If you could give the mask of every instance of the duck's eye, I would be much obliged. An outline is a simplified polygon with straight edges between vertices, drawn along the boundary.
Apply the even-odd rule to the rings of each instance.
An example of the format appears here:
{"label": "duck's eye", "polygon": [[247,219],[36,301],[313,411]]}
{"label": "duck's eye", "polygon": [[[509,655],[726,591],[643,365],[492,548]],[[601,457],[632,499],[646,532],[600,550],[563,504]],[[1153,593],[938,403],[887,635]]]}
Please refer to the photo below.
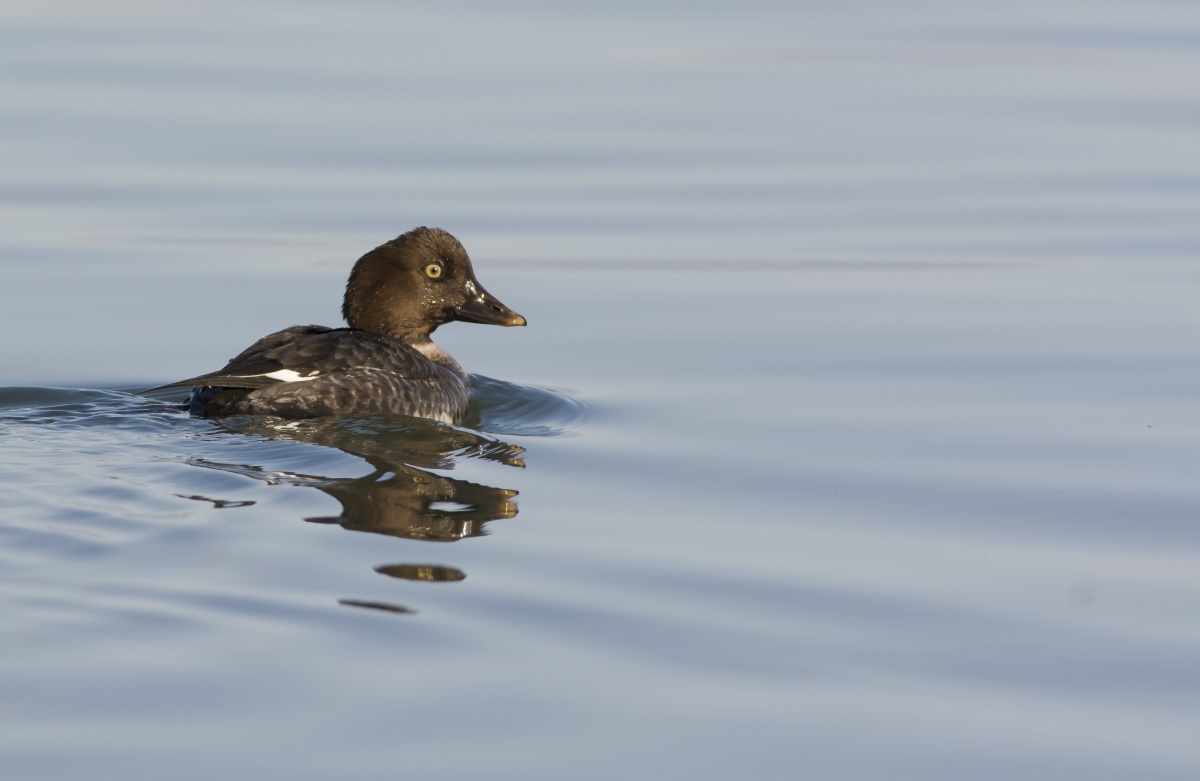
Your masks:
{"label": "duck's eye", "polygon": [[435,263],[431,263],[425,267],[425,272],[428,277],[434,279],[440,278],[443,272],[442,266]]}

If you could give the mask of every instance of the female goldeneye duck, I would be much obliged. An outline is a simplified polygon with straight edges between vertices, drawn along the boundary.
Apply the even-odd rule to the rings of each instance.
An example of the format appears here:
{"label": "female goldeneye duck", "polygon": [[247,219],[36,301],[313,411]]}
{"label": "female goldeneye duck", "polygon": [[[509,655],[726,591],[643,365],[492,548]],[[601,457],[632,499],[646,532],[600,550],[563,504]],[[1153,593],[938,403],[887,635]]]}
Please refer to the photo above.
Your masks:
{"label": "female goldeneye duck", "polygon": [[437,327],[452,320],[520,327],[527,322],[485,290],[477,281],[468,254],[456,238],[444,230],[420,227],[376,248],[357,260],[347,284],[341,313],[350,327],[294,326],[261,338],[220,370],[159,387],[194,386],[187,409],[200,416],[265,415],[294,418],[384,413],[397,413],[449,422],[459,422],[468,408],[468,377],[460,365],[429,338]]}

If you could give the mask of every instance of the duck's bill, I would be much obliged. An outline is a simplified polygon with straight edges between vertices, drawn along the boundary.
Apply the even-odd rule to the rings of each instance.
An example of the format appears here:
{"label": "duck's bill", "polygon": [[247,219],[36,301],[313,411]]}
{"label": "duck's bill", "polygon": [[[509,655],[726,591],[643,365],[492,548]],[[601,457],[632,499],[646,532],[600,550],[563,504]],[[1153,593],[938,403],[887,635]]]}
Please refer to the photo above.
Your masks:
{"label": "duck's bill", "polygon": [[528,323],[525,318],[510,309],[492,295],[480,289],[480,294],[454,310],[457,319],[469,322],[507,326],[524,326]]}

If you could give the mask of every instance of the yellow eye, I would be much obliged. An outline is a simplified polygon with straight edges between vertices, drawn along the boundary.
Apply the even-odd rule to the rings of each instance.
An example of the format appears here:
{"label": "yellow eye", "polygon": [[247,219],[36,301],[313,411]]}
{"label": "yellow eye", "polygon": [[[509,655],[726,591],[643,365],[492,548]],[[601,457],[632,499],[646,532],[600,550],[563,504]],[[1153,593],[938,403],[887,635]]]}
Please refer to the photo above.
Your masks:
{"label": "yellow eye", "polygon": [[433,279],[437,279],[442,275],[443,271],[442,267],[438,264],[432,263],[426,266],[425,271],[427,276]]}

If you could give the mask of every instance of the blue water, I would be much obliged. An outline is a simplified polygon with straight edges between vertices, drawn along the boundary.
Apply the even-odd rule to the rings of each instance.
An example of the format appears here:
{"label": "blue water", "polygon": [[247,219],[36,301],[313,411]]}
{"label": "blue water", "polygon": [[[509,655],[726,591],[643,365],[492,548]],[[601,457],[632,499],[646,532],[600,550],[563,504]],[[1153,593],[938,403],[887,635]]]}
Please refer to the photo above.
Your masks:
{"label": "blue water", "polygon": [[[610,4],[593,9],[541,4],[43,3],[0,9],[0,416],[0,774],[4,779],[493,778],[1194,779],[1200,771],[1200,361],[1200,141],[1200,11],[1182,3],[1059,3]],[[336,325],[345,275],[361,253],[418,224],[441,225],[464,241],[483,285],[530,320],[525,330],[451,324],[438,341],[477,377],[475,408],[463,427],[385,416],[331,421],[195,420],[172,407],[186,392],[140,390],[217,367],[263,333],[300,322]]]}

